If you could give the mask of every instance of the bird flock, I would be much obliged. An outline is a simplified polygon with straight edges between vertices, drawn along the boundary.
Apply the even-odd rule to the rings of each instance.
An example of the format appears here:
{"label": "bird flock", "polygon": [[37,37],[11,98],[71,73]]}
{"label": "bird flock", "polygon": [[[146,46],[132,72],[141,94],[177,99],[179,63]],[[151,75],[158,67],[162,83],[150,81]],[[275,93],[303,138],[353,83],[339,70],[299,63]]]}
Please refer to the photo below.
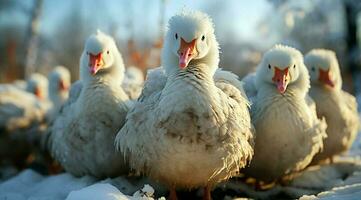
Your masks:
{"label": "bird flock", "polygon": [[99,30],[85,41],[84,49],[80,58],[80,79],[71,85],[69,71],[63,66],[55,67],[46,80],[42,74],[34,74],[25,82],[17,81],[12,84],[1,84],[0,89],[0,156],[2,165],[9,163],[25,166],[30,152],[46,151],[68,172],[76,176],[90,175],[99,179],[132,174],[147,176],[169,188],[169,199],[177,199],[176,189],[204,188],[203,199],[211,199],[211,190],[218,183],[240,174],[254,180],[255,188],[292,179],[293,175],[309,166],[327,161],[332,162],[332,158],[348,150],[355,138],[359,128],[356,98],[342,89],[342,80],[337,59],[333,50],[315,49],[303,56],[297,49],[283,45],[276,45],[265,53],[255,72],[240,80],[237,75],[219,68],[220,50],[215,34],[215,26],[208,15],[199,11],[188,10],[179,13],[170,18],[162,49],[161,66],[148,71],[145,82],[140,71],[135,68],[124,68],[122,57],[113,38]]}

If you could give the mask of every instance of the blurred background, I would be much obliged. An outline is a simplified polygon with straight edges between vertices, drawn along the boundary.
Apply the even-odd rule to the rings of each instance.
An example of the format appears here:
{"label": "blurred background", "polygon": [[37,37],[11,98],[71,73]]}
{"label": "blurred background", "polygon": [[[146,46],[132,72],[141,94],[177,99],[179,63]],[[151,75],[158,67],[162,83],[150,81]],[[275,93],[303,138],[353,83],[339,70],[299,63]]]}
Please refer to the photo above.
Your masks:
{"label": "blurred background", "polygon": [[277,43],[288,44],[306,53],[313,48],[328,48],[336,51],[342,69],[345,89],[351,92],[356,93],[361,91],[361,80],[360,76],[361,64],[361,0],[255,0],[251,1],[227,0],[108,0],[101,1],[93,0],[64,0],[60,1],[46,0],[0,0],[0,83],[10,82],[16,79],[23,79],[33,72],[40,72],[46,74],[57,65],[63,65],[70,69],[73,81],[78,80],[78,65],[84,42],[87,37],[99,29],[113,36],[123,56],[126,66],[137,66],[145,72],[148,68],[159,66],[162,41],[167,21],[171,16],[185,8],[199,9],[209,14],[213,19],[216,26],[216,34],[221,46],[221,61],[220,66],[236,73],[241,77],[253,70],[262,57],[262,53]]}

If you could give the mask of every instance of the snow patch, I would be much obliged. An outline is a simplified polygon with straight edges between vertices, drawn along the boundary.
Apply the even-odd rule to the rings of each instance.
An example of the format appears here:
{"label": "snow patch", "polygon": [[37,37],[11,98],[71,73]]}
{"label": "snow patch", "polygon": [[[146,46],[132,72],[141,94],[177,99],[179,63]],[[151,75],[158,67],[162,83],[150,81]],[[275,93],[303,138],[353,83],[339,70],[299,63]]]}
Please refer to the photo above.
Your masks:
{"label": "snow patch", "polygon": [[73,177],[72,175],[66,173],[52,176],[45,177],[31,170],[25,170],[18,175],[0,184],[0,199],[8,199],[12,200],[23,199],[34,199],[41,200],[45,199],[58,200],[56,199],[62,200],[66,198],[66,197],[71,191],[80,189],[86,186],[95,182],[95,179],[87,176],[80,178]]}
{"label": "snow patch", "polygon": [[154,190],[150,185],[146,185],[140,190],[134,193],[133,196],[129,196],[125,195],[118,190],[117,188],[108,183],[99,183],[95,184],[77,191],[72,191],[66,199],[67,200],[100,200],[98,199],[107,200],[154,200],[153,198]]}
{"label": "snow patch", "polygon": [[128,200],[129,198],[121,193],[117,188],[109,184],[98,183],[85,188],[81,189],[77,191],[72,191],[66,199],[67,200],[100,200],[98,199],[107,200]]}

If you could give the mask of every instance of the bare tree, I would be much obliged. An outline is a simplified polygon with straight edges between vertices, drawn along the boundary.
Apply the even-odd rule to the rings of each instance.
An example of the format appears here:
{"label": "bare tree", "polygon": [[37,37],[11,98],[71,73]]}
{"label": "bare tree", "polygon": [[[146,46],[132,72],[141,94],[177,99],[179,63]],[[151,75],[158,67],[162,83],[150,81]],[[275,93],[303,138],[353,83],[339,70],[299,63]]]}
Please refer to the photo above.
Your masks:
{"label": "bare tree", "polygon": [[84,20],[81,14],[80,9],[81,5],[80,2],[72,4],[72,8],[63,19],[63,20],[59,22],[59,28],[54,31],[54,35],[52,39],[52,44],[53,46],[52,51],[56,64],[66,66],[70,71],[72,76],[72,80],[77,80],[79,76],[79,59],[83,49],[85,39],[86,39],[91,28],[89,24],[84,22]]}
{"label": "bare tree", "polygon": [[31,10],[27,4],[22,1],[16,0],[0,0],[0,18],[2,18],[0,26],[0,55],[3,55],[0,60],[0,80],[8,82],[14,80],[14,79],[23,77],[24,73],[24,59],[25,52],[24,50],[25,26],[12,18],[7,17],[8,15],[17,16],[23,16],[26,18],[28,17]]}
{"label": "bare tree", "polygon": [[29,75],[35,71],[35,63],[38,49],[37,47],[39,30],[40,20],[41,10],[43,2],[43,0],[35,0],[34,6],[32,10],[29,22],[29,26],[25,38],[25,46],[26,50],[25,55],[25,78],[29,77]]}

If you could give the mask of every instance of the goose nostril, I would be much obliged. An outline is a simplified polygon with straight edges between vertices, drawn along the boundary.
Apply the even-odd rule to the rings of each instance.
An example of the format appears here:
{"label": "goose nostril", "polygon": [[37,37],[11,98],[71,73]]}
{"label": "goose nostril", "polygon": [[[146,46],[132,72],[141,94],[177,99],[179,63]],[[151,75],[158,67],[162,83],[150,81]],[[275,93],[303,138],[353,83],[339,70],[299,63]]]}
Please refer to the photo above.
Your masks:
{"label": "goose nostril", "polygon": [[188,56],[191,56],[191,54],[188,54]]}

